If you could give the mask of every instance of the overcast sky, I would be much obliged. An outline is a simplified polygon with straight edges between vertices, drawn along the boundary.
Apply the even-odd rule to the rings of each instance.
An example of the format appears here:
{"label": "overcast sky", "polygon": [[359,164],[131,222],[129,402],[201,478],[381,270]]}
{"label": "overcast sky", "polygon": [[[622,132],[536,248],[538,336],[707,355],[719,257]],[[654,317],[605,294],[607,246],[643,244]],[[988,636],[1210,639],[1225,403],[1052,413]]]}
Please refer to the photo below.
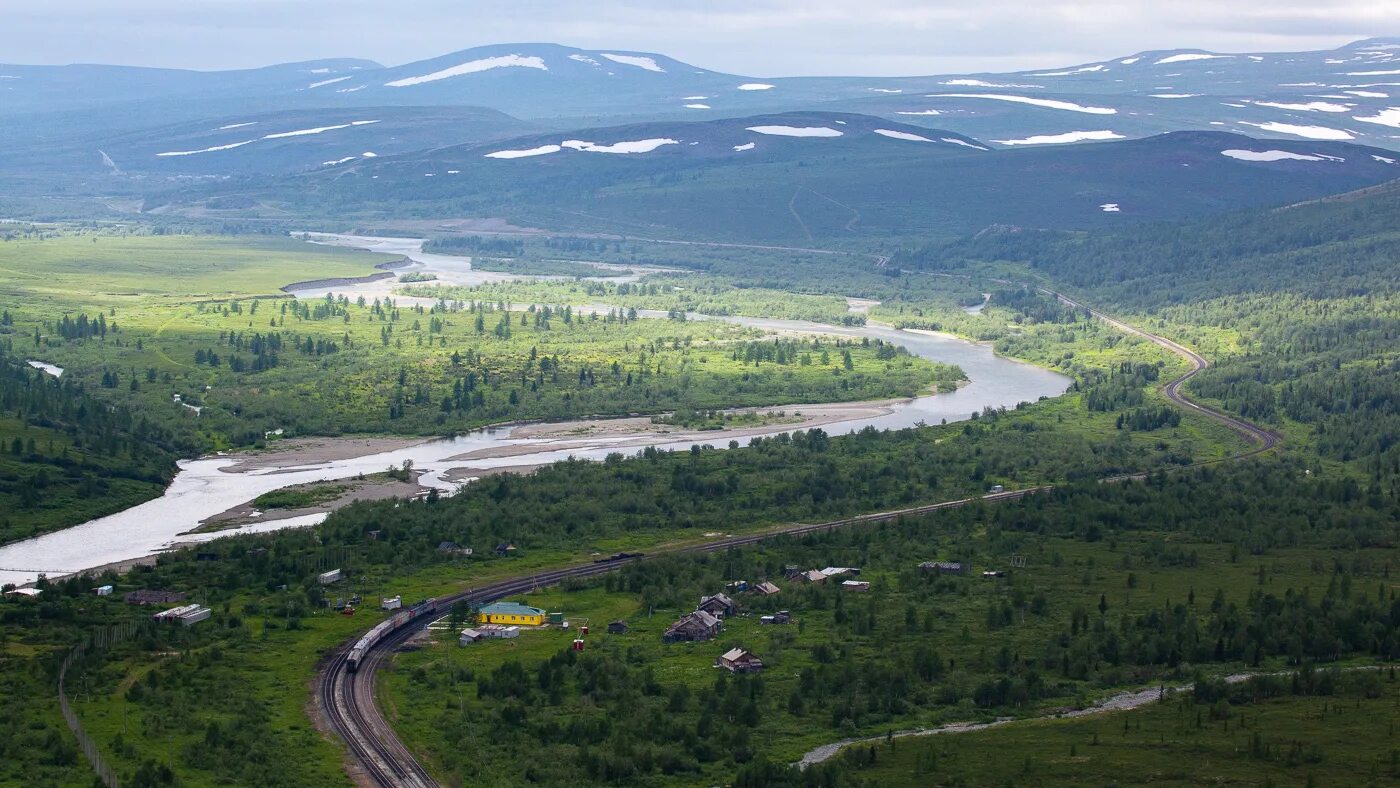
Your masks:
{"label": "overcast sky", "polygon": [[1400,0],[1081,0],[1064,2],[1012,0],[518,0],[5,0],[0,17],[0,62],[44,64],[87,62],[216,69],[331,57],[362,57],[393,65],[483,44],[514,42],[552,42],[586,47],[660,52],[705,68],[755,76],[842,74],[887,75],[1037,68],[1103,59],[1146,49],[1202,48],[1223,51],[1279,51],[1326,48],[1369,36],[1400,36]]}

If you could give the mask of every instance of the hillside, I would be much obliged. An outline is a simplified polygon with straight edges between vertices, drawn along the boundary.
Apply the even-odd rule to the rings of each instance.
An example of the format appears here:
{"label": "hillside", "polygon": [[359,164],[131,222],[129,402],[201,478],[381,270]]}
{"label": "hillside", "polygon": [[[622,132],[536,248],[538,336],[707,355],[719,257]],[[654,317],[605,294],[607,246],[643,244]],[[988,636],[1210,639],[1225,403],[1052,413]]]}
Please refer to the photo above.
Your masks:
{"label": "hillside", "polygon": [[654,123],[546,134],[347,163],[306,176],[184,191],[148,201],[148,208],[181,211],[209,207],[209,198],[239,195],[238,203],[273,211],[298,210],[348,217],[502,216],[524,225],[638,236],[663,235],[785,242],[917,234],[947,235],[974,232],[993,223],[1064,229],[1087,229],[1205,214],[1242,207],[1285,204],[1377,184],[1400,175],[1397,159],[1380,150],[1329,142],[1285,143],[1216,132],[1173,133],[1142,140],[995,150],[970,137],[858,115],[831,113],[790,113],[694,123]]}

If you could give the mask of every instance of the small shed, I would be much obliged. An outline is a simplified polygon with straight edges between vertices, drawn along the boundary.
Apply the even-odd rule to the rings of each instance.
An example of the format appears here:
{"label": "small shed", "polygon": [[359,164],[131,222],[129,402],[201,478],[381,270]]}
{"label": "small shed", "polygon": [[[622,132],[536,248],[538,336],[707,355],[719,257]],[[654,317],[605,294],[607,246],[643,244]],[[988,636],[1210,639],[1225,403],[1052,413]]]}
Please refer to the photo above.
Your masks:
{"label": "small shed", "polygon": [[965,574],[967,570],[967,566],[961,562],[947,561],[932,561],[921,563],[918,567],[925,572],[949,575],[961,575]]}
{"label": "small shed", "polygon": [[815,584],[820,584],[825,582],[828,576],[817,570],[812,570],[803,573],[800,577],[808,582]]}
{"label": "small shed", "polygon": [[327,585],[335,583],[343,578],[342,569],[335,569],[319,574],[317,578],[318,583],[322,585]]}
{"label": "small shed", "polygon": [[843,591],[860,592],[866,592],[870,590],[870,583],[866,581],[861,581],[849,580],[843,582],[841,585]]}
{"label": "small shed", "polygon": [[484,634],[476,629],[472,628],[466,628],[461,631],[459,638],[459,645],[464,646],[478,642],[486,637]]}
{"label": "small shed", "polygon": [[784,577],[787,579],[792,579],[801,575],[802,571],[798,565],[786,565],[784,568]]}
{"label": "small shed", "polygon": [[750,652],[742,648],[735,648],[726,652],[718,658],[715,664],[718,667],[728,670],[733,673],[751,673],[761,671],[764,667],[762,661]]}
{"label": "small shed", "polygon": [[791,615],[789,610],[782,610],[770,615],[765,615],[760,618],[760,623],[766,625],[779,625],[791,623]]}
{"label": "small shed", "polygon": [[497,624],[484,624],[474,628],[486,638],[503,639],[510,639],[517,638],[521,632],[519,626],[504,626]]}
{"label": "small shed", "polygon": [[113,585],[104,585],[92,589],[97,596],[110,596],[113,592]]}
{"label": "small shed", "polygon": [[607,632],[610,634],[624,634],[628,632],[630,628],[626,622],[621,620],[616,620],[611,622],[607,626]]}
{"label": "small shed", "polygon": [[381,598],[381,610],[396,610],[402,608],[402,603],[401,596],[397,595],[391,598]]}
{"label": "small shed", "polygon": [[762,581],[751,588],[752,592],[764,596],[777,594],[781,590],[774,584],[767,581]]}

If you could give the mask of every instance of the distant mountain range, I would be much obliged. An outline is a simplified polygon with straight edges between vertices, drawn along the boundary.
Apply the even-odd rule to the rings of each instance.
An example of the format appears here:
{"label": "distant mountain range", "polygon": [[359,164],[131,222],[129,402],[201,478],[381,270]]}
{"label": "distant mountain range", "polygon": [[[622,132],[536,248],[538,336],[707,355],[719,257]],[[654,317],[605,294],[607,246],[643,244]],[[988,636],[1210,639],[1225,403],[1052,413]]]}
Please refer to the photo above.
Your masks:
{"label": "distant mountain range", "polygon": [[997,224],[1066,229],[1088,229],[1299,201],[1344,192],[1400,177],[1400,153],[1342,142],[1264,140],[1218,131],[1175,132],[1144,139],[1085,145],[1038,145],[995,148],[966,135],[851,113],[797,112],[703,121],[660,121],[568,131],[545,131],[505,140],[457,145],[391,156],[356,157],[297,175],[188,187],[147,199],[147,210],[233,219],[284,215],[321,216],[367,224],[386,217],[491,216],[530,226],[641,237],[685,237],[776,242],[961,234]]}
{"label": "distant mountain range", "polygon": [[[711,71],[653,53],[580,49],[550,44],[511,44],[480,47],[393,68],[355,59],[310,61],[248,70],[207,72],[93,65],[53,66],[0,65],[0,124],[11,157],[95,175],[116,166],[126,172],[223,174],[316,166],[357,152],[431,147],[512,135],[532,126],[564,129],[630,121],[697,120],[799,110],[852,112],[967,134],[994,147],[1139,137],[1170,131],[1213,128],[1278,139],[1350,141],[1400,150],[1400,39],[1371,39],[1324,52],[1223,54],[1196,50],[1152,51],[1098,62],[1034,71],[889,78],[857,77],[758,78]],[[285,151],[261,163],[258,155],[282,146],[260,145],[237,152],[254,123],[269,135],[337,125],[348,120],[381,120],[335,136],[351,138],[340,144],[318,138],[304,157]],[[452,124],[426,120],[408,132],[414,114],[443,120],[462,107],[488,108],[525,122],[476,114],[459,135]],[[154,158],[161,153],[204,150],[217,154],[176,164]]]}

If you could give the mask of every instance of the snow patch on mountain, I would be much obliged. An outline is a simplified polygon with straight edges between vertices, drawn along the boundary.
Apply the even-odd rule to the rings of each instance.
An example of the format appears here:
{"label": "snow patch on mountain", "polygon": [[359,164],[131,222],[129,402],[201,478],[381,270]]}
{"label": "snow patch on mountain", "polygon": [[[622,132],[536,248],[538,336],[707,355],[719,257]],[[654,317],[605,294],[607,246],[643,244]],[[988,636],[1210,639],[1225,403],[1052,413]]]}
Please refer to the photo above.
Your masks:
{"label": "snow patch on mountain", "polygon": [[941,111],[934,109],[927,109],[929,110],[913,111],[897,111],[896,114],[910,116],[931,116],[942,115]]}
{"label": "snow patch on mountain", "polygon": [[1197,97],[1203,94],[1179,93],[1161,93],[1159,94],[1151,94],[1151,97],[1161,99],[1180,99]]}
{"label": "snow patch on mountain", "polygon": [[894,139],[909,141],[926,142],[932,143],[934,140],[920,135],[902,131],[883,129],[873,129],[875,134]]}
{"label": "snow patch on mountain", "polygon": [[1204,53],[1181,53],[1168,56],[1155,61],[1154,65],[1159,65],[1225,58],[1233,57],[1229,55],[1210,54]]}
{"label": "snow patch on mountain", "polygon": [[1058,134],[1038,135],[1016,140],[995,140],[999,144],[1010,146],[1023,145],[1060,144],[1088,141],[1122,139],[1123,135],[1110,130],[1096,130],[1092,131],[1075,131]]}
{"label": "snow patch on mountain", "polygon": [[775,85],[764,83],[745,83],[738,86],[737,89],[743,91],[758,91],[769,90],[775,88]]}
{"label": "snow patch on mountain", "polygon": [[174,151],[157,153],[156,157],[178,157],[228,150],[244,146],[254,142],[257,140],[248,140],[239,142],[197,150],[183,151]]}
{"label": "snow patch on mountain", "polygon": [[1241,125],[1247,125],[1266,131],[1303,137],[1308,139],[1344,141],[1354,139],[1353,135],[1347,131],[1328,127],[1287,124],[1278,122],[1256,123],[1240,121]]}
{"label": "snow patch on mountain", "polygon": [[604,58],[620,64],[632,66],[649,71],[660,73],[665,73],[665,71],[653,58],[641,56],[600,53]]}
{"label": "snow patch on mountain", "polygon": [[1320,156],[1296,153],[1288,151],[1273,149],[1265,151],[1255,151],[1240,149],[1229,149],[1221,151],[1221,155],[1239,160],[1255,162],[1274,162],[1287,160],[1306,161],[1322,161],[1327,160]]}
{"label": "snow patch on mountain", "polygon": [[1255,106],[1267,107],[1295,111],[1312,111],[1336,113],[1346,112],[1351,109],[1351,105],[1346,105],[1317,101],[1302,103],[1271,102],[1265,101],[1254,101]]}
{"label": "snow patch on mountain", "polygon": [[404,87],[418,85],[468,74],[481,72],[499,68],[519,67],[548,71],[548,67],[540,57],[514,54],[474,60],[424,75],[399,79],[386,83],[386,87]]}
{"label": "snow patch on mountain", "polygon": [[344,76],[324,80],[312,83],[306,89],[314,89],[328,85],[333,84],[351,79],[353,76]]}
{"label": "snow patch on mountain", "polygon": [[867,88],[871,92],[887,94],[898,94],[903,93],[903,89],[875,88]]}
{"label": "snow patch on mountain", "polygon": [[1373,76],[1396,75],[1400,75],[1400,69],[1394,69],[1392,70],[1378,70],[1368,71],[1346,72],[1345,76]]}
{"label": "snow patch on mountain", "polygon": [[1107,115],[1118,114],[1115,108],[1086,106],[1067,101],[1000,94],[945,93],[943,94],[929,94],[929,98],[966,98],[995,100],[1026,104],[1047,108],[1092,114]]}
{"label": "snow patch on mountain", "polygon": [[1389,98],[1389,94],[1375,91],[1357,90],[1348,90],[1344,92],[1350,95],[1363,98]]}
{"label": "snow patch on mountain", "polygon": [[1039,88],[1044,86],[1039,85],[1027,84],[995,83],[977,79],[971,79],[964,78],[944,81],[939,83],[946,86],[967,87],[1004,88]]}
{"label": "snow patch on mountain", "polygon": [[747,130],[762,134],[774,136],[803,137],[838,137],[843,135],[841,131],[827,127],[798,127],[782,125],[759,125],[761,126],[748,127]]}
{"label": "snow patch on mountain", "polygon": [[225,125],[218,128],[218,130],[226,130],[245,127],[258,124],[254,121],[252,122],[243,122]]}
{"label": "snow patch on mountain", "polygon": [[568,55],[568,58],[575,61],[584,63],[598,67],[603,66],[600,62],[588,56],[576,53]]}
{"label": "snow patch on mountain", "polygon": [[942,142],[985,151],[989,150],[988,148],[968,142],[964,140],[956,138],[941,138]]}
{"label": "snow patch on mountain", "polygon": [[1030,73],[1029,76],[1036,77],[1070,76],[1075,74],[1097,72],[1105,70],[1106,66],[1099,64],[1090,66],[1086,66],[1078,68],[1059,71],[1049,72]]}
{"label": "snow patch on mountain", "polygon": [[560,145],[548,144],[536,148],[520,150],[502,150],[484,154],[485,158],[506,159],[512,159],[557,153],[562,149]]}
{"label": "snow patch on mountain", "polygon": [[591,142],[579,140],[566,140],[560,144],[564,147],[579,151],[600,153],[621,154],[646,153],[651,152],[662,146],[678,144],[677,140],[669,138],[654,138],[650,139],[631,141],[624,141],[606,145],[599,145]]}
{"label": "snow patch on mountain", "polygon": [[741,152],[745,151],[752,150],[756,147],[756,143],[751,142],[740,145],[733,146],[733,150],[737,152]]}
{"label": "snow patch on mountain", "polygon": [[379,123],[379,120],[360,120],[348,123],[290,131],[266,135],[261,139],[278,139],[319,134],[324,132]]}
{"label": "snow patch on mountain", "polygon": [[691,109],[700,109],[705,110],[713,108],[709,105],[701,103],[689,103],[684,105],[684,108]]}
{"label": "snow patch on mountain", "polygon": [[1354,119],[1358,121],[1400,128],[1400,108],[1393,107],[1378,111],[1377,115],[1369,116],[1355,116]]}
{"label": "snow patch on mountain", "polygon": [[1298,126],[1287,123],[1270,122],[1266,123],[1251,123],[1246,120],[1240,120],[1240,126],[1252,126],[1267,132],[1272,132],[1280,134],[1291,134],[1296,137],[1306,137],[1310,140],[1352,140],[1351,132],[1346,132],[1340,129],[1330,129],[1326,126]]}

